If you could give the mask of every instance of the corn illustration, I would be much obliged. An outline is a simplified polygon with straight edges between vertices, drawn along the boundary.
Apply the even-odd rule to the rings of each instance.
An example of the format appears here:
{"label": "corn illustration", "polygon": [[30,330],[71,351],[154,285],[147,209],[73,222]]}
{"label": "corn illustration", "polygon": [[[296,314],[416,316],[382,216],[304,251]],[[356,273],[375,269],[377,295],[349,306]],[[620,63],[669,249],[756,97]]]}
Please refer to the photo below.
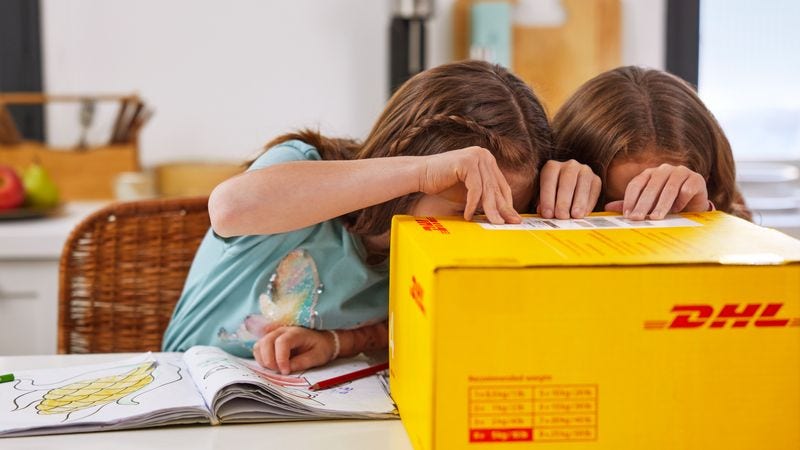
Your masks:
{"label": "corn illustration", "polygon": [[42,399],[35,407],[39,414],[68,414],[84,409],[107,404],[120,399],[150,384],[154,379],[152,373],[156,366],[155,362],[150,361],[142,363],[126,373],[93,379],[78,381],[62,387],[52,389],[45,393]]}

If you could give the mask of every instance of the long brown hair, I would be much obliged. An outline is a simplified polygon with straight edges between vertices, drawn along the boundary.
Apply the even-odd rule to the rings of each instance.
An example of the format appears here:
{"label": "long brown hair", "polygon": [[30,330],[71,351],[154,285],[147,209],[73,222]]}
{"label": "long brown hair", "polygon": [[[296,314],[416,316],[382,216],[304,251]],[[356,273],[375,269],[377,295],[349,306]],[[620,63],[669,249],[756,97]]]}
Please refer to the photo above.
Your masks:
{"label": "long brown hair", "polygon": [[[267,149],[292,139],[301,140],[317,148],[323,159],[358,159],[378,157],[431,155],[471,146],[480,146],[489,150],[495,157],[501,169],[530,173],[531,190],[535,191],[537,171],[552,150],[552,133],[543,107],[529,86],[501,66],[479,61],[464,61],[439,66],[420,73],[403,84],[390,99],[363,144],[354,140],[330,138],[308,129],[280,136],[267,144]],[[352,232],[364,235],[379,235],[389,230],[392,215],[407,213],[422,194],[417,193],[401,197],[348,214],[344,219]]]}
{"label": "long brown hair", "polygon": [[[706,179],[709,198],[717,208],[750,220],[751,216],[736,185],[735,165],[730,145],[719,124],[688,83],[666,72],[632,66],[613,69],[601,74],[582,85],[559,110],[553,120],[555,139],[555,159],[574,159],[587,164],[601,177],[602,183],[606,187],[608,167],[617,156],[635,159],[652,150],[657,158],[673,163],[679,163],[700,174]],[[605,199],[601,199],[597,207],[602,208]]]}

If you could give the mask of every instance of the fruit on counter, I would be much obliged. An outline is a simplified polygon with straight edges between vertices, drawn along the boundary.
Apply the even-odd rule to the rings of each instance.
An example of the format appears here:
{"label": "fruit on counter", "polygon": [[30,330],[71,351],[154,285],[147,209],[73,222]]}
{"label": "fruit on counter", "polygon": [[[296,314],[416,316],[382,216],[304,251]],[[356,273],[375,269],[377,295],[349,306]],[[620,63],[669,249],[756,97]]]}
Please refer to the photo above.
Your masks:
{"label": "fruit on counter", "polygon": [[27,168],[23,174],[23,182],[26,195],[27,205],[42,208],[47,208],[57,206],[59,199],[59,193],[57,187],[51,178],[41,165],[34,163]]}
{"label": "fruit on counter", "polygon": [[25,191],[22,181],[13,168],[4,165],[0,165],[0,210],[11,209],[16,208],[22,205],[25,199]]}

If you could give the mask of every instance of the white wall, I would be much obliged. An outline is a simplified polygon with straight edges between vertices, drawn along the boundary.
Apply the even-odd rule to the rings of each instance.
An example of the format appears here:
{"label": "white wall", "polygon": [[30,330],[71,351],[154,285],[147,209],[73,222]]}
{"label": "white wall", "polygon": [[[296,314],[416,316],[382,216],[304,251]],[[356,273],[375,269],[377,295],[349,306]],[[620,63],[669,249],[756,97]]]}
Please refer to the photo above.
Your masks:
{"label": "white wall", "polygon": [[[49,92],[139,92],[157,112],[142,134],[143,164],[197,157],[242,159],[277,133],[301,126],[320,126],[325,132],[363,136],[382,107],[387,87],[386,35],[389,6],[387,2],[364,0],[317,1],[313,0],[274,1],[170,0],[43,0],[43,37],[45,87]],[[74,127],[74,122],[49,123],[48,131],[56,139]]]}
{"label": "white wall", "polygon": [[[384,105],[388,83],[388,23],[391,12],[391,0],[239,0],[235,1],[209,0],[42,0],[44,72],[45,88],[53,93],[138,92],[157,113],[141,134],[142,162],[146,165],[193,158],[239,160],[252,155],[263,143],[281,132],[304,126],[318,126],[326,133],[364,137]],[[623,0],[624,38],[623,62],[663,67],[664,0]],[[428,65],[435,65],[450,61],[452,50],[451,10],[455,0],[437,0],[435,14],[429,25]],[[53,141],[75,142],[77,117],[54,114],[49,116],[48,132]],[[110,114],[99,118],[94,131],[100,130],[113,119]]]}
{"label": "white wall", "polygon": [[666,0],[621,0],[623,20],[622,26],[623,35],[622,64],[627,65],[639,65],[664,70],[666,66]]}

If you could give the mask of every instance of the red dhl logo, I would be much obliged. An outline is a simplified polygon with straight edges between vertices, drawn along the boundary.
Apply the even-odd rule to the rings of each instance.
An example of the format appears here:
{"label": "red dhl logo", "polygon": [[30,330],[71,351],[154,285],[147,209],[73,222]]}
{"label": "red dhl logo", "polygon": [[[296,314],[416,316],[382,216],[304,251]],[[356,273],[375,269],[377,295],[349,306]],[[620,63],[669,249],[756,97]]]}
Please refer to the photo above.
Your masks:
{"label": "red dhl logo", "polygon": [[410,295],[416,304],[423,314],[425,314],[425,310],[423,300],[424,291],[421,285],[413,275],[412,277],[410,291]]}
{"label": "red dhl logo", "polygon": [[757,327],[779,327],[800,326],[800,318],[779,318],[778,314],[782,307],[782,303],[751,303],[747,304],[725,304],[718,311],[714,306],[705,304],[681,305],[674,305],[671,311],[676,314],[671,322],[666,320],[649,320],[644,322],[644,329],[662,329],[725,328],[729,323],[731,328],[742,328],[750,326]]}
{"label": "red dhl logo", "polygon": [[450,234],[449,230],[440,223],[436,218],[430,217],[426,217],[424,218],[415,218],[416,222],[426,231],[438,231],[443,234]]}

